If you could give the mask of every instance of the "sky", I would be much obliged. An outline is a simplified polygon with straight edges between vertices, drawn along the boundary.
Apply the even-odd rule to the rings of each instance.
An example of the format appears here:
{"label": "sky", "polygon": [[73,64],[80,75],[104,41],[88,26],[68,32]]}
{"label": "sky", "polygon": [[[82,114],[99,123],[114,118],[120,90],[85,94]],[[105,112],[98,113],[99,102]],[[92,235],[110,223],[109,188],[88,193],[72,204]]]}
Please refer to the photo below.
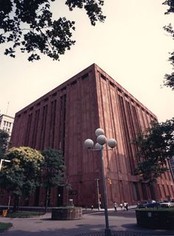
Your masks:
{"label": "sky", "polygon": [[170,15],[164,15],[166,8],[162,3],[165,0],[130,0],[126,1],[120,0],[105,0],[103,11],[106,16],[105,23],[98,23],[95,27],[91,26],[89,20],[84,11],[77,9],[70,13],[64,4],[65,0],[56,0],[52,8],[55,17],[66,16],[70,19],[76,21],[76,30],[73,37],[77,42],[66,54],[61,56],[59,61],[53,61],[44,55],[40,61],[30,62],[27,61],[27,55],[17,53],[16,58],[14,59],[3,55],[4,46],[0,46],[0,113],[12,116],[17,112],[43,95],[53,89],[93,63],[95,63],[101,68],[158,117],[159,123],[174,117],[174,92],[169,88],[163,86],[163,81],[165,73],[171,73],[172,67],[168,61],[169,53],[173,51],[173,39],[163,30],[163,26],[168,24],[173,21],[174,14]]}

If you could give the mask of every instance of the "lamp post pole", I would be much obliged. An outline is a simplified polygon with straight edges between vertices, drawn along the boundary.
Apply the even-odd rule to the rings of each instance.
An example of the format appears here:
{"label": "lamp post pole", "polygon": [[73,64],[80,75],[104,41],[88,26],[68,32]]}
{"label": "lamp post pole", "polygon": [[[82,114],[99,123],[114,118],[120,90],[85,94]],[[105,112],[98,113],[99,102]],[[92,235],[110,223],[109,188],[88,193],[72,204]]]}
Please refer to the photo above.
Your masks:
{"label": "lamp post pole", "polygon": [[101,208],[100,205],[101,205],[100,201],[100,197],[99,184],[99,180],[97,177],[96,182],[97,192],[97,196],[98,210],[102,209]]}
{"label": "lamp post pole", "polygon": [[111,236],[111,231],[109,227],[108,211],[107,197],[106,184],[106,180],[104,170],[103,152],[102,148],[100,151],[101,165],[102,178],[103,188],[103,197],[104,205],[105,221],[105,236]]}
{"label": "lamp post pole", "polygon": [[106,182],[104,167],[103,152],[103,145],[106,144],[111,148],[114,148],[116,145],[117,144],[115,139],[107,139],[104,134],[104,132],[101,128],[97,128],[99,129],[96,129],[95,133],[97,137],[97,143],[96,143],[94,147],[94,145],[94,143],[92,139],[86,139],[84,143],[85,147],[88,149],[94,150],[95,151],[99,151],[100,155],[101,165],[101,172],[103,188],[103,196],[104,206],[105,224],[105,236],[112,236],[111,231],[109,227],[108,211],[107,200]]}

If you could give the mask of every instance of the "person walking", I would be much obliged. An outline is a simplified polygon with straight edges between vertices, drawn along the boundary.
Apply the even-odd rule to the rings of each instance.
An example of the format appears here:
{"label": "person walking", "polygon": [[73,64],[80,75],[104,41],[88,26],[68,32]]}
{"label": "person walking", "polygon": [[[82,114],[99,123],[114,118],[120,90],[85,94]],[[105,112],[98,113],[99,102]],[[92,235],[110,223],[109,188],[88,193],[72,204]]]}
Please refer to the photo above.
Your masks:
{"label": "person walking", "polygon": [[117,210],[117,204],[118,203],[114,202],[114,208],[116,212]]}
{"label": "person walking", "polygon": [[120,203],[120,207],[122,211],[123,208],[123,203]]}
{"label": "person walking", "polygon": [[128,211],[128,203],[126,202],[124,202],[124,209]]}

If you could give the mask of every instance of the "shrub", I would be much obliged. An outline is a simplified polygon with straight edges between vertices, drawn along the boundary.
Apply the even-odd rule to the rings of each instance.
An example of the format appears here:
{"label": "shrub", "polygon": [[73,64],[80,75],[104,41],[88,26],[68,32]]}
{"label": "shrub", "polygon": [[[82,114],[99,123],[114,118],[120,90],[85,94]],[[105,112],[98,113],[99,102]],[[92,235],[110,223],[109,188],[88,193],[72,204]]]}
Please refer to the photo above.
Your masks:
{"label": "shrub", "polygon": [[136,209],[136,217],[138,226],[154,229],[174,229],[174,223],[173,225],[174,219],[174,209],[172,208],[159,208],[157,209]]}
{"label": "shrub", "polygon": [[0,222],[0,233],[10,228],[11,226],[12,228],[12,223],[6,223]]}

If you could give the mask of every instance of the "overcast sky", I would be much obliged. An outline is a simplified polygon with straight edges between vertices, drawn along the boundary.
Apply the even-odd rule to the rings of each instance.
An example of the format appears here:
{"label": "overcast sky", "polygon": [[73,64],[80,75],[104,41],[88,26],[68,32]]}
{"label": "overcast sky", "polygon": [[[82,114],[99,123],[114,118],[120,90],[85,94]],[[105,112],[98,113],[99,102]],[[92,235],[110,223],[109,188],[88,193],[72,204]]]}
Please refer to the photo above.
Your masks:
{"label": "overcast sky", "polygon": [[171,22],[173,15],[170,16],[164,15],[166,7],[162,5],[163,0],[130,0],[126,1],[120,0],[105,0],[104,13],[107,17],[105,23],[98,23],[95,27],[91,26],[87,17],[83,11],[79,10],[75,10],[72,14],[65,8],[63,0],[57,0],[54,4],[54,15],[58,17],[65,14],[72,19],[76,20],[76,30],[73,37],[76,41],[76,45],[69,51],[65,55],[61,56],[60,61],[53,61],[46,57],[42,57],[42,60],[31,63],[27,61],[27,55],[17,54],[16,60],[2,55],[2,45],[0,48],[1,57],[0,58],[0,113],[6,114],[14,116],[16,112],[20,110],[41,96],[53,89],[93,63],[95,63],[120,84],[155,114],[156,114],[160,122],[174,117],[174,93],[169,88],[161,87],[163,83],[164,74],[171,72],[171,67],[168,61],[169,54],[173,49],[173,39],[163,30],[163,26]]}

